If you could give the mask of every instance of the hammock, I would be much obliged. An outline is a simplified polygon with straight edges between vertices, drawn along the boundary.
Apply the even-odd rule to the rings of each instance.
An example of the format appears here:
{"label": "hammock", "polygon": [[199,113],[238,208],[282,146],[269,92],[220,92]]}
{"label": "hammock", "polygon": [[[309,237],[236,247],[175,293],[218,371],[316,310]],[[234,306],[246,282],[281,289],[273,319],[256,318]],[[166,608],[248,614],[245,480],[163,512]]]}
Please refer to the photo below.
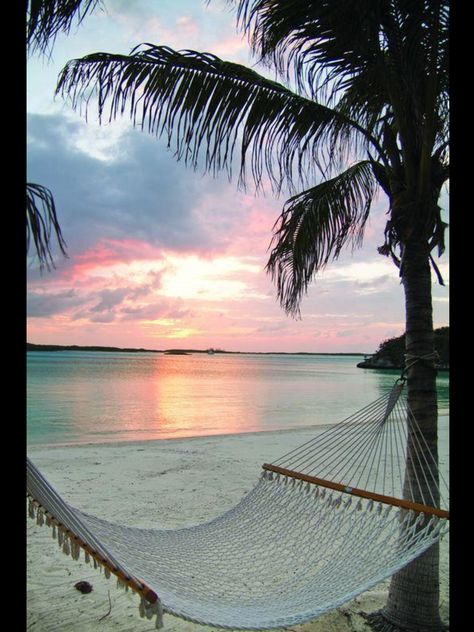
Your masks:
{"label": "hammock", "polygon": [[27,484],[30,517],[50,526],[64,552],[77,560],[82,549],[86,560],[103,567],[106,576],[116,575],[119,583],[140,593],[140,616],[156,617],[156,627],[161,627],[163,611],[196,623],[232,629],[270,629],[287,627],[313,619],[351,599],[393,574],[437,542],[448,529],[449,513],[442,506],[446,485],[402,393],[404,380],[399,380],[390,392],[343,422],[327,427],[320,435],[271,464],[265,464],[256,486],[231,510],[205,524],[173,530],[135,528],[109,522],[81,511],[65,502],[27,458]]}

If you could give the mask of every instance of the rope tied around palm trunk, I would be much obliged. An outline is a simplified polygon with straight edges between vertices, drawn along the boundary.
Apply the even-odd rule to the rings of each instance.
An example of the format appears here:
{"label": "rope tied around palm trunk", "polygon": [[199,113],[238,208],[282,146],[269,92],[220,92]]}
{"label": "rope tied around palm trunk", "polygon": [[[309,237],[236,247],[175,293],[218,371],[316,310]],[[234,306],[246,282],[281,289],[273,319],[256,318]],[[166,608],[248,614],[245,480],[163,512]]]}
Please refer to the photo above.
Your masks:
{"label": "rope tied around palm trunk", "polygon": [[407,353],[405,355],[405,365],[402,371],[401,378],[399,379],[405,380],[409,369],[419,362],[421,362],[426,366],[436,371],[436,364],[439,363],[440,357],[437,351],[435,351],[422,355],[418,355]]}

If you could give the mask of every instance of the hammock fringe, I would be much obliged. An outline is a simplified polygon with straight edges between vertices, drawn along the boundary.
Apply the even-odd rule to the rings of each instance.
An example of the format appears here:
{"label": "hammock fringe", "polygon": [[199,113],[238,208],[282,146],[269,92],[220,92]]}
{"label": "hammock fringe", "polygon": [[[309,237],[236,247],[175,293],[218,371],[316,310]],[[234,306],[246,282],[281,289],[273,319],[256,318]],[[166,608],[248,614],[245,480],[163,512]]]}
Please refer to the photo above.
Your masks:
{"label": "hammock fringe", "polygon": [[[28,516],[32,519],[36,520],[36,525],[41,526],[45,525],[51,528],[52,539],[56,539],[61,550],[65,555],[70,556],[75,561],[79,561],[81,550],[84,552],[84,562],[90,565],[92,562],[94,569],[98,569],[101,574],[103,570],[106,579],[110,579],[112,574],[107,565],[103,564],[82,547],[73,534],[68,533],[64,526],[60,524],[51,516],[43,508],[36,500],[28,496]],[[160,600],[158,599],[152,604],[141,595],[139,607],[140,616],[150,619],[156,616],[155,628],[159,629],[163,627],[163,608]],[[116,587],[129,591],[129,586],[121,577],[117,577]]]}

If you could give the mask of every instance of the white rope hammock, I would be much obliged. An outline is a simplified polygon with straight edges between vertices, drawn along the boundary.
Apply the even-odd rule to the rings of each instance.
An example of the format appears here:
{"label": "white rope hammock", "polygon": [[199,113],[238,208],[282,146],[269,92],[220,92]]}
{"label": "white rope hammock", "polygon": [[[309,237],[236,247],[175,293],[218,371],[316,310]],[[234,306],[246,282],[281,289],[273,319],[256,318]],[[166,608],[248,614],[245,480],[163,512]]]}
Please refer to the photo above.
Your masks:
{"label": "white rope hammock", "polygon": [[89,560],[104,567],[106,575],[115,574],[123,585],[129,586],[141,595],[140,614],[151,618],[156,615],[156,627],[161,627],[163,611],[200,624],[232,629],[271,629],[291,626],[313,619],[347,601],[393,574],[427,549],[447,531],[449,515],[446,509],[446,485],[401,393],[403,384],[398,382],[387,395],[272,464],[267,464],[254,488],[234,508],[205,524],[174,530],[132,528],[106,521],[69,506],[28,459],[26,464],[30,517],[50,525],[64,552],[78,559],[81,549]]}

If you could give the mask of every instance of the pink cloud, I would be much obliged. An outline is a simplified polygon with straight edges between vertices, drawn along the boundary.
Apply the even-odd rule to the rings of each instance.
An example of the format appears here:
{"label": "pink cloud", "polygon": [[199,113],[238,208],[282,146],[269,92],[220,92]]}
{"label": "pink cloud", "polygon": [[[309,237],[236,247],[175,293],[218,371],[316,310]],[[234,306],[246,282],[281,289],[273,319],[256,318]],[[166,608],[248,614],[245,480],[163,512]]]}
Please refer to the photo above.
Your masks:
{"label": "pink cloud", "polygon": [[247,60],[248,52],[247,54],[249,48],[246,40],[240,36],[237,35],[233,36],[228,36],[212,43],[212,52],[216,55],[224,59],[233,59],[242,57],[242,63]]}
{"label": "pink cloud", "polygon": [[[227,196],[209,191],[203,196],[195,210],[200,223],[205,224],[215,246],[208,250],[208,255],[213,256],[220,254],[239,256],[254,256],[263,262],[272,236],[272,227],[280,212],[283,202],[270,197],[258,196],[251,193],[244,193],[231,190]],[[199,252],[205,256],[207,253]]]}
{"label": "pink cloud", "polygon": [[110,267],[119,264],[129,263],[133,261],[137,261],[152,260],[158,262],[163,260],[163,254],[161,249],[153,247],[148,242],[129,239],[121,240],[101,239],[97,244],[81,253],[75,254],[71,261],[71,265],[63,271],[63,277],[67,277],[70,281],[79,280],[84,277],[93,270]]}

